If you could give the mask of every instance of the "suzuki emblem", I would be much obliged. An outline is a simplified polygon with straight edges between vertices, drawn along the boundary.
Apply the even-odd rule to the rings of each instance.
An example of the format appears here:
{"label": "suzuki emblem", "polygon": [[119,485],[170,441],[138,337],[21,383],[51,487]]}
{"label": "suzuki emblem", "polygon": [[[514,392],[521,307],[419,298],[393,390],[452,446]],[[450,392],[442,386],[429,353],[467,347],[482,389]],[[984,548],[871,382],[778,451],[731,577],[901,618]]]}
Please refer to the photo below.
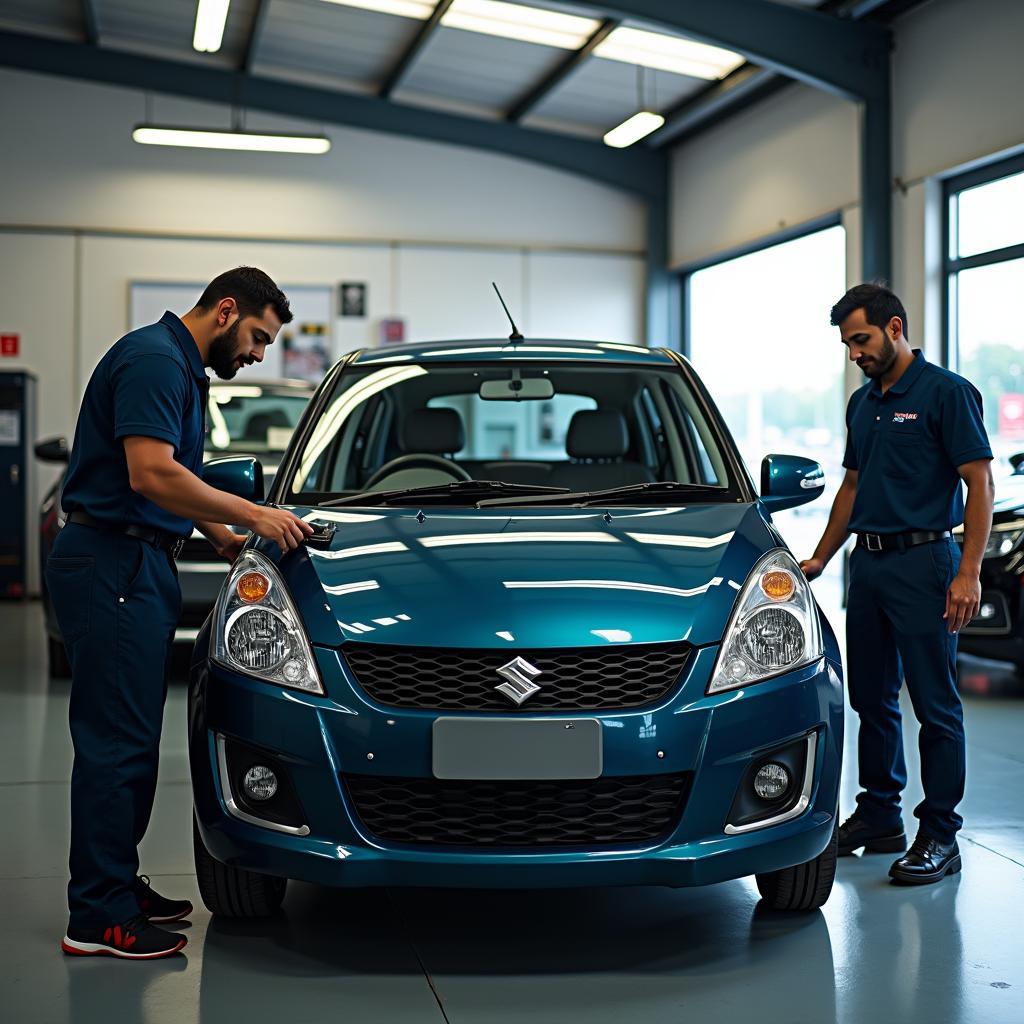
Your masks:
{"label": "suzuki emblem", "polygon": [[506,681],[494,688],[520,706],[541,689],[534,681],[542,672],[523,658],[518,656],[497,670]]}

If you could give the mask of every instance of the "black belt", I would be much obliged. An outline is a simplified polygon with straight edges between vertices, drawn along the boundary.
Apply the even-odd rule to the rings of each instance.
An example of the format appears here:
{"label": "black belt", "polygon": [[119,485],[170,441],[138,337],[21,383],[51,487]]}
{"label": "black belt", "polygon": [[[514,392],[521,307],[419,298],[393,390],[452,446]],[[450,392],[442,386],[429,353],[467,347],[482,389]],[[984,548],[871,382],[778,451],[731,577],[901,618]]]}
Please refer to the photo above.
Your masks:
{"label": "black belt", "polygon": [[952,534],[948,531],[908,531],[900,533],[886,534],[861,533],[857,535],[857,545],[873,552],[880,552],[896,550],[904,550],[905,548],[949,538]]}
{"label": "black belt", "polygon": [[108,531],[120,533],[143,541],[160,550],[168,552],[176,559],[180,553],[186,539],[180,535],[155,527],[142,526],[134,524],[120,524],[97,519],[82,510],[74,510],[67,515],[68,522]]}

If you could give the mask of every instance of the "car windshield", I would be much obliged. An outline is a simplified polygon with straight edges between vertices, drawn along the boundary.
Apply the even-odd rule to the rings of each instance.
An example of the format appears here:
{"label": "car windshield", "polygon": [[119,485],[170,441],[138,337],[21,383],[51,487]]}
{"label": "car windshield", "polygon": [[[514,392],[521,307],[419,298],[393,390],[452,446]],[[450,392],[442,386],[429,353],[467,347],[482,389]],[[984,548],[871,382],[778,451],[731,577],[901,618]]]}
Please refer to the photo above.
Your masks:
{"label": "car windshield", "polygon": [[313,390],[296,387],[276,387],[261,385],[214,385],[210,389],[206,429],[205,449],[210,455],[236,452],[282,454],[287,448],[295,428]]}
{"label": "car windshield", "polygon": [[[623,363],[516,364],[504,361],[465,365],[418,363],[346,369],[321,404],[321,414],[292,460],[280,499],[290,503],[383,505],[415,503],[464,506],[508,498],[510,503],[548,505],[611,489],[622,489],[608,499],[642,506],[736,499],[737,487],[722,431],[682,373],[672,367],[657,369]],[[665,482],[687,485],[676,489],[652,486]]]}

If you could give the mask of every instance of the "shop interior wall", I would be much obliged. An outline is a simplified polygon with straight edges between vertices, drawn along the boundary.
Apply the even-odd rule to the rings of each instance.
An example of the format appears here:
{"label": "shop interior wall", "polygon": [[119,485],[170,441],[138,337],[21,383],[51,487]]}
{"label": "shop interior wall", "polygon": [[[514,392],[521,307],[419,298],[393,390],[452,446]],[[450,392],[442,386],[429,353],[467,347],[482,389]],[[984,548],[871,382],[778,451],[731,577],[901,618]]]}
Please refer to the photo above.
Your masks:
{"label": "shop interior wall", "polygon": [[[942,355],[939,177],[964,166],[1024,146],[1024,127],[1018,99],[1024,92],[1024,63],[1020,58],[1020,42],[1024,37],[1024,5],[1015,0],[931,0],[896,22],[893,59],[894,242],[893,285],[906,303],[914,344],[923,344],[930,359]],[[677,148],[672,157],[672,259],[681,268],[839,209],[847,228],[858,207],[858,113],[855,106],[802,85],[794,85],[743,114]],[[860,243],[848,249],[850,278],[859,279]],[[832,297],[806,297],[827,307]]]}
{"label": "shop interior wall", "polygon": [[[83,387],[103,351],[127,329],[130,282],[200,282],[242,262],[261,266],[283,283],[332,287],[346,280],[367,283],[367,316],[332,321],[334,355],[379,341],[381,318],[402,317],[410,340],[506,336],[509,329],[490,285],[496,280],[526,335],[588,337],[637,343],[643,340],[643,208],[631,197],[572,175],[486,153],[327,126],[334,148],[324,159],[166,150],[131,143],[130,128],[144,117],[144,98],[134,91],[0,70],[0,121],[5,127],[5,152],[16,155],[0,164],[0,331],[20,334],[21,353],[0,363],[3,369],[28,368],[39,376],[39,436],[72,432]],[[230,112],[206,105],[153,97],[154,118],[174,123],[227,124]],[[298,131],[311,126],[249,114],[249,127]],[[53,470],[43,466],[38,481],[40,494],[53,481]],[[29,579],[36,587],[39,569],[33,563]]]}

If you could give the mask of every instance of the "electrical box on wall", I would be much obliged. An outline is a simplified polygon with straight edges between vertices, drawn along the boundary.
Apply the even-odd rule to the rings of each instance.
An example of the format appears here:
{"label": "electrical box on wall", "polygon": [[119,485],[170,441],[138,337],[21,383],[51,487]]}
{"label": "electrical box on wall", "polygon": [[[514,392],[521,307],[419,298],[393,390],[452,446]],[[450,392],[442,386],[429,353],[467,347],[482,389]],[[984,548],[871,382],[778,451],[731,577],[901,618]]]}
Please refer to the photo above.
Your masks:
{"label": "electrical box on wall", "polygon": [[0,372],[0,598],[21,598],[27,595],[29,583],[28,572],[30,528],[36,510],[29,507],[34,498],[34,458],[32,452],[36,430],[36,377],[27,371]]}

